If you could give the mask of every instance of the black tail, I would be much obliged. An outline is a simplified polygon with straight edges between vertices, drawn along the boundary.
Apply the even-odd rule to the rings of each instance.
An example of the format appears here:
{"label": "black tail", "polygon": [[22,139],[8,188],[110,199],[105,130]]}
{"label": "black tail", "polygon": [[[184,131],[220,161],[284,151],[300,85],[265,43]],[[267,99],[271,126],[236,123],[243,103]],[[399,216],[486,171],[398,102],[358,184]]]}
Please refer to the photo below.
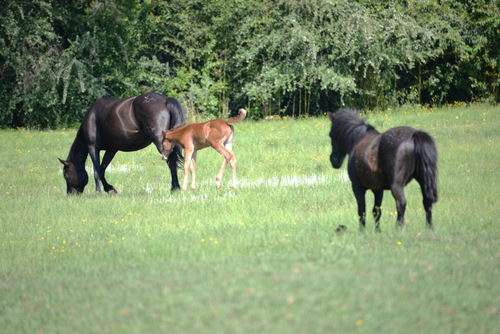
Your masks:
{"label": "black tail", "polygon": [[184,164],[184,157],[182,153],[182,147],[179,145],[175,145],[172,151],[167,158],[167,164],[176,168],[180,166],[181,168]]}
{"label": "black tail", "polygon": [[[177,99],[173,98],[167,97],[166,102],[166,107],[169,112],[170,116],[170,120],[169,131],[173,128],[182,124],[186,123],[186,118],[184,110],[181,104]],[[180,145],[176,145],[170,155],[168,156],[167,163],[170,166],[183,166],[184,162],[184,157],[182,154],[182,148]]]}
{"label": "black tail", "polygon": [[178,100],[174,98],[167,97],[166,102],[166,106],[168,111],[170,115],[170,121],[169,130],[176,126],[186,123],[186,118],[184,110],[182,106]]}
{"label": "black tail", "polygon": [[414,142],[414,151],[416,158],[416,179],[420,181],[423,188],[422,190],[425,196],[434,203],[438,201],[437,182],[437,167],[438,155],[436,146],[431,136],[426,133],[418,130],[413,136]]}

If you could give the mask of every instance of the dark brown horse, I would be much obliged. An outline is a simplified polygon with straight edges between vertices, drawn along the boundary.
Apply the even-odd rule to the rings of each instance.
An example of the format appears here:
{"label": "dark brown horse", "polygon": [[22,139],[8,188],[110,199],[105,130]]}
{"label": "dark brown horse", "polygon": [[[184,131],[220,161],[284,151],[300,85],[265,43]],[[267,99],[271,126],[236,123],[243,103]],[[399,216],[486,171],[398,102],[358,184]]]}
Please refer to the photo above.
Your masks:
{"label": "dark brown horse", "polygon": [[437,150],[433,140],[427,133],[408,127],[399,127],[393,128],[381,134],[372,126],[367,124],[350,110],[344,109],[334,115],[327,113],[332,123],[330,134],[332,147],[332,152],[330,158],[333,168],[340,168],[347,154],[349,155],[348,164],[348,172],[357,202],[360,227],[365,228],[365,193],[369,188],[373,191],[375,198],[375,204],[372,212],[375,219],[376,230],[380,231],[379,221],[381,216],[381,207],[384,190],[390,189],[396,201],[397,211],[397,221],[400,227],[404,227],[404,214],[407,205],[404,193],[404,187],[414,178],[420,185],[423,198],[423,205],[426,212],[426,226],[432,229],[432,205],[438,200],[437,187]]}
{"label": "dark brown horse", "polygon": [[[121,99],[109,96],[96,100],[89,109],[78,131],[68,156],[66,160],[59,159],[64,166],[63,172],[67,185],[67,193],[82,193],[88,182],[88,175],[85,169],[85,162],[89,154],[93,163],[96,193],[101,193],[101,181],[105,191],[111,195],[116,194],[116,189],[105,180],[105,170],[118,151],[134,151],[142,149],[154,143],[158,151],[162,154],[162,131],[185,123],[185,114],[183,108],[177,100],[157,93],[146,93],[139,96]],[[168,157],[167,162],[171,172],[172,182],[172,190],[179,188],[177,169],[182,149],[177,145]],[[101,163],[100,159],[100,151],[106,151]]]}

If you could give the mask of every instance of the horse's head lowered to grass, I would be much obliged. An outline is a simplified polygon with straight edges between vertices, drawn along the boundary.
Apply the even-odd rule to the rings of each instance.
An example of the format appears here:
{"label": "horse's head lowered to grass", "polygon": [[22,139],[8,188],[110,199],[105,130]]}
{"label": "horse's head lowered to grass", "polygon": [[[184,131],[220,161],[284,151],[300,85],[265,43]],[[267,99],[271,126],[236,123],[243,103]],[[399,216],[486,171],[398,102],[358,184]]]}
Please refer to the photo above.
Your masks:
{"label": "horse's head lowered to grass", "polygon": [[67,194],[79,194],[83,192],[85,187],[88,182],[88,174],[84,167],[77,168],[74,163],[66,160],[58,159],[64,165],[63,170],[63,175],[65,179],[67,187]]}

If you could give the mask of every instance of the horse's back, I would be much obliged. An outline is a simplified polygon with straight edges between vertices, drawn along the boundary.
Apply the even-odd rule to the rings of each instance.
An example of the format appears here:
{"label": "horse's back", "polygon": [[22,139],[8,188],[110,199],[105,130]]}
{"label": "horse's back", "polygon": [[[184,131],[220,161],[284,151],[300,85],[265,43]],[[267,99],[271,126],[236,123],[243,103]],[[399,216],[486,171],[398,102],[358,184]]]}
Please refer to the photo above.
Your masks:
{"label": "horse's back", "polygon": [[183,108],[177,99],[168,97],[158,93],[150,92],[137,96],[134,101],[133,104],[135,115],[142,124],[147,124],[148,126],[161,127],[160,134],[161,136],[161,130],[167,130],[186,122]]}
{"label": "horse's back", "polygon": [[417,130],[413,128],[406,126],[401,126],[399,127],[395,127],[388,130],[382,134],[381,139],[381,145],[397,146],[406,141],[411,139],[413,135]]}
{"label": "horse's back", "polygon": [[98,116],[103,122],[109,122],[115,118],[129,123],[144,124],[151,126],[159,124],[162,126],[166,125],[169,128],[180,124],[185,123],[185,118],[184,111],[179,101],[161,94],[153,92],[149,92],[137,96],[122,98],[118,98],[107,95],[95,101],[89,110],[88,114],[92,113]]}
{"label": "horse's back", "polygon": [[89,143],[95,143],[99,137],[100,149],[105,150],[134,151],[142,149],[153,142],[159,150],[162,139],[162,130],[167,130],[176,125],[185,123],[185,117],[183,108],[177,100],[158,93],[150,92],[137,96],[122,98],[118,98],[111,96],[105,96],[95,101],[86,114],[81,127]]}
{"label": "horse's back", "polygon": [[414,142],[413,137],[417,130],[413,128],[404,126],[389,129],[381,135],[381,138],[379,146],[379,158],[387,176],[389,183],[396,182],[406,184],[412,180],[415,169],[415,165]]}
{"label": "horse's back", "polygon": [[106,95],[94,101],[91,106],[87,112],[86,117],[88,117],[94,114],[99,114],[108,109],[109,109],[109,106],[119,101],[120,101],[120,99],[110,95]]}

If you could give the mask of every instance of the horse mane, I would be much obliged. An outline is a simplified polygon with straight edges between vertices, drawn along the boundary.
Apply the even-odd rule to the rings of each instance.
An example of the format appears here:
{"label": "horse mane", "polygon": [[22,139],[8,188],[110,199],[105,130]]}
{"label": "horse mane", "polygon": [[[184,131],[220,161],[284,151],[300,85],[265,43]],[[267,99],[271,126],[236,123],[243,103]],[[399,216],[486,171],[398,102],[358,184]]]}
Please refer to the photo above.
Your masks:
{"label": "horse mane", "polygon": [[167,132],[171,132],[184,128],[189,125],[194,123],[182,123],[184,124],[180,124],[176,125],[168,130]]}
{"label": "horse mane", "polygon": [[75,164],[84,164],[87,158],[88,152],[88,148],[85,141],[85,136],[82,127],[81,125],[78,130],[73,143],[72,144],[70,151],[68,155],[67,160]]}
{"label": "horse mane", "polygon": [[373,126],[366,124],[364,120],[359,117],[355,111],[349,108],[343,108],[333,116],[331,132],[335,140],[339,145],[340,148],[346,153],[350,153],[355,146],[368,132],[377,131]]}

